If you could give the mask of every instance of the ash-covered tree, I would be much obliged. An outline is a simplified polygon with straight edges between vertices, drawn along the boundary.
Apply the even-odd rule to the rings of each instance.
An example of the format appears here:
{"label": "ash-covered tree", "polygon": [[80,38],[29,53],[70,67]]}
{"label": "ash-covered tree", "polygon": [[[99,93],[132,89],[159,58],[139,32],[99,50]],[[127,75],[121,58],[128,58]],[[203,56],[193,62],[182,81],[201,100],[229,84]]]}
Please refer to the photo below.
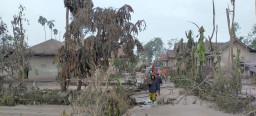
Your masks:
{"label": "ash-covered tree", "polygon": [[157,59],[161,56],[160,55],[164,53],[164,49],[163,45],[164,45],[161,38],[159,37],[157,37],[151,40],[142,47],[144,47],[144,51],[141,56],[141,60],[146,64],[148,64],[152,63],[153,58],[156,58],[153,60],[159,60]]}
{"label": "ash-covered tree", "polygon": [[[3,58],[6,53],[7,53],[6,47],[5,43],[6,44],[7,39],[6,37],[8,29],[7,31],[7,25],[3,22],[1,16],[0,18],[0,39],[1,39],[0,43],[1,41],[0,45],[1,43],[0,51],[1,49],[0,56],[1,57],[0,62],[1,62],[0,69],[2,71],[2,73],[5,69],[4,63],[5,64],[3,61]],[[3,84],[2,83],[4,76],[5,75],[1,76],[0,77],[0,91],[2,91]]]}
{"label": "ash-covered tree", "polygon": [[0,36],[1,38],[8,32],[7,27],[7,26],[3,21],[1,17],[0,18]]}
{"label": "ash-covered tree", "polygon": [[186,65],[186,69],[187,71],[191,71],[192,72],[191,70],[193,70],[193,64],[194,66],[193,62],[194,58],[193,60],[194,55],[193,57],[194,53],[193,55],[194,51],[193,51],[195,44],[193,36],[193,34],[192,30],[189,30],[188,33],[186,31],[186,36],[188,40],[187,43],[186,48],[187,46],[186,54],[185,52],[186,56],[185,59]]}
{"label": "ash-covered tree", "polygon": [[14,45],[15,51],[14,53],[18,61],[18,77],[22,83],[22,80],[28,78],[29,64],[29,51],[27,49],[27,44],[25,40],[25,34],[24,23],[25,21],[28,25],[28,19],[25,18],[23,13],[25,9],[25,7],[21,6],[20,5],[19,10],[20,10],[18,14],[19,15],[14,15],[12,23],[13,31]]}
{"label": "ash-covered tree", "polygon": [[151,42],[149,42],[142,47],[144,47],[144,51],[143,52],[141,55],[141,59],[144,64],[148,64],[152,63],[153,57],[154,55]]}
{"label": "ash-covered tree", "polygon": [[12,77],[17,80],[20,81],[20,85],[24,79],[28,78],[29,64],[29,51],[25,48],[27,48],[27,45],[25,41],[25,35],[24,22],[28,22],[28,20],[24,17],[24,13],[25,7],[21,6],[20,5],[18,14],[13,16],[13,21],[11,22],[13,31],[13,36],[8,35],[7,32],[7,28],[6,24],[1,21],[0,28],[1,46],[0,50],[1,50],[0,56],[1,54],[0,63],[1,61],[0,69],[4,76]]}
{"label": "ash-covered tree", "polygon": [[[65,80],[71,78],[71,74],[80,79],[83,79],[87,77],[91,77],[97,69],[101,69],[106,70],[109,66],[109,59],[114,59],[118,57],[118,50],[121,49],[123,53],[122,58],[125,58],[127,64],[131,61],[135,61],[136,56],[134,54],[133,50],[137,45],[138,51],[144,50],[141,44],[135,37],[139,32],[145,29],[145,23],[142,19],[133,24],[131,21],[131,13],[133,10],[131,6],[125,5],[118,9],[112,8],[104,8],[94,7],[92,0],[64,0],[65,7],[67,7],[66,14],[69,15],[69,10],[74,18],[70,24],[66,27],[65,40],[65,47],[61,48],[58,55],[59,62],[61,66],[61,76],[63,80],[62,87],[62,91],[66,90],[66,84],[67,84]],[[87,37],[83,42],[82,40],[82,36],[84,30]],[[81,81],[79,81],[79,85],[77,89],[81,89]],[[68,18],[66,22],[68,24]]]}
{"label": "ash-covered tree", "polygon": [[164,50],[163,44],[164,46],[162,39],[158,37],[156,37],[155,39],[154,37],[153,44],[153,48],[155,59],[156,60],[158,60],[161,54],[163,54]]}

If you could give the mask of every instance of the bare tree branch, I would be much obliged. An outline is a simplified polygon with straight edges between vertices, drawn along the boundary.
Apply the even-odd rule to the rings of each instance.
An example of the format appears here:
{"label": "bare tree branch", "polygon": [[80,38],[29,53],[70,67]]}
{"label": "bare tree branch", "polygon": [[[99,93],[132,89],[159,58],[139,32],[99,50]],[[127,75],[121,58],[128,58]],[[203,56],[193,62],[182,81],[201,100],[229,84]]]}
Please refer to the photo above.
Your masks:
{"label": "bare tree branch", "polygon": [[213,28],[211,36],[209,36],[210,46],[210,51],[213,51],[212,40],[215,30],[215,7],[214,0],[212,1],[213,7]]}
{"label": "bare tree branch", "polygon": [[199,30],[199,27],[196,23],[189,21],[187,21],[195,25],[195,27],[196,25]]}
{"label": "bare tree branch", "polygon": [[[232,38],[232,36],[230,26],[230,19],[229,14],[229,10],[227,7],[226,12],[227,17],[228,29],[230,37],[230,46],[231,48],[231,43],[233,43]],[[228,64],[230,65],[227,65],[233,67],[231,66],[232,64],[230,61],[231,58],[232,60],[231,53],[232,55],[231,50],[230,48],[230,52],[228,56]]]}
{"label": "bare tree branch", "polygon": [[[199,88],[202,84],[206,82],[206,80],[210,77],[206,77],[208,78],[205,78],[202,82],[195,86],[190,90],[186,91],[186,92],[183,97],[182,97],[175,103],[178,104],[186,95],[187,97],[187,94],[191,92],[197,88]],[[178,97],[179,97],[179,96],[178,95]]]}
{"label": "bare tree branch", "polygon": [[215,30],[215,7],[214,0],[213,1],[213,28],[211,36],[209,38],[210,42],[212,40]]}
{"label": "bare tree branch", "polygon": [[[216,25],[216,46],[217,44],[217,39],[218,29],[218,25]],[[217,50],[217,45],[216,48]]]}
{"label": "bare tree branch", "polygon": [[[234,37],[234,25],[235,11],[235,0],[231,0],[231,2],[233,6],[233,10],[231,11],[230,12],[229,8],[226,9],[226,13],[227,17],[228,27],[230,38],[230,52],[228,61],[229,63],[229,67],[230,65],[233,69],[234,58],[233,60],[233,43],[235,38]],[[230,24],[230,20],[229,13],[232,12],[233,13],[231,25]],[[230,61],[231,58],[231,63]]]}

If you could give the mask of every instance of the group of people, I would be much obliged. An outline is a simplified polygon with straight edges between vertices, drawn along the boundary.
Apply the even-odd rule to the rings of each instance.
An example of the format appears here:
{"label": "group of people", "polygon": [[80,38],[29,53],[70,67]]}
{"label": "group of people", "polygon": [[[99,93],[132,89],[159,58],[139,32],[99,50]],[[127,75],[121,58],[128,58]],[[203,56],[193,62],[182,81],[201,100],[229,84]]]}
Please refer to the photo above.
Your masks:
{"label": "group of people", "polygon": [[154,64],[153,64],[148,73],[147,78],[148,87],[149,91],[149,95],[150,99],[153,103],[155,102],[157,97],[157,92],[159,96],[160,94],[160,86],[162,83],[162,78],[160,76],[160,72],[159,74],[158,68],[155,67]]}

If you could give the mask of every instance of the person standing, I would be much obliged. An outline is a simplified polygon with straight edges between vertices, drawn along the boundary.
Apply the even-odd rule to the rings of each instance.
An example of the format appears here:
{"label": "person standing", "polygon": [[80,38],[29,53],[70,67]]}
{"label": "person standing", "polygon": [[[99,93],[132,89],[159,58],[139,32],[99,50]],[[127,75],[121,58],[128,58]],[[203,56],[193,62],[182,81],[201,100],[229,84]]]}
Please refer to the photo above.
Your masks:
{"label": "person standing", "polygon": [[149,85],[148,83],[149,90],[149,94],[150,100],[154,103],[156,101],[157,93],[156,95],[157,89],[157,81],[155,75],[151,75],[151,79]]}
{"label": "person standing", "polygon": [[162,72],[163,72],[163,77],[166,83],[167,78],[166,74],[167,72],[165,68]]}
{"label": "person standing", "polygon": [[160,87],[162,83],[162,78],[158,75],[160,75],[158,71],[156,74],[156,77],[155,77],[157,81],[157,90],[159,96],[160,94]]}

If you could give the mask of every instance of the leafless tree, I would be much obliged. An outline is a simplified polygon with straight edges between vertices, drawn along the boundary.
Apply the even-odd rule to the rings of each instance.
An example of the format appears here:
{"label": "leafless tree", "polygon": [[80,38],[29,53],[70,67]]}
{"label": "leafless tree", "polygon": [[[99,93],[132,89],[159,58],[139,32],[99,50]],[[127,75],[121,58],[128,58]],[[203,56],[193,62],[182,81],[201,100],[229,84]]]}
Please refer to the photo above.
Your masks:
{"label": "leafless tree", "polygon": [[[233,67],[234,60],[233,55],[233,45],[235,38],[236,40],[235,36],[234,27],[235,11],[235,0],[231,0],[231,3],[233,7],[233,8],[231,11],[228,7],[226,10],[227,20],[228,25],[228,29],[230,37],[230,47],[229,62],[229,67],[230,65],[232,69]],[[230,22],[230,15],[228,14],[232,13],[233,14],[231,20]]]}

